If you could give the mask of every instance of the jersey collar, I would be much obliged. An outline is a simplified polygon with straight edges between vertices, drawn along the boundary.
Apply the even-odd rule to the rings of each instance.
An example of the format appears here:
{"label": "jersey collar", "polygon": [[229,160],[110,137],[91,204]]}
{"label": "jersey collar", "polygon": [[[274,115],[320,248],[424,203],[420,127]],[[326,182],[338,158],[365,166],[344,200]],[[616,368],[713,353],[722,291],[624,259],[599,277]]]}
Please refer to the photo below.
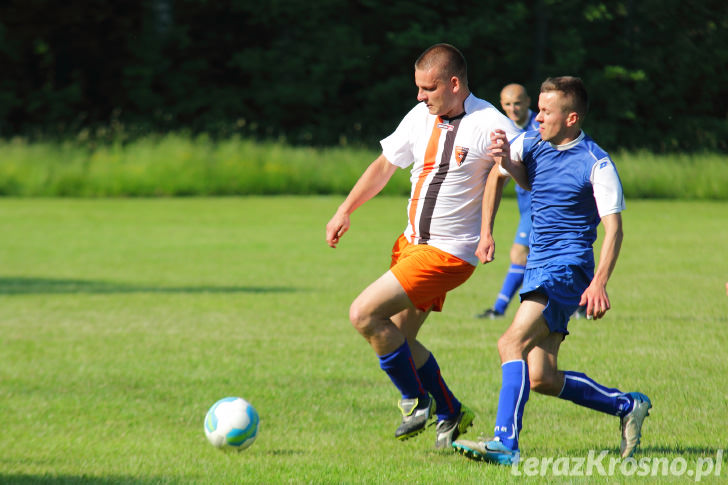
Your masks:
{"label": "jersey collar", "polygon": [[559,151],[564,151],[572,148],[581,142],[585,138],[585,134],[582,130],[578,137],[570,142],[562,145],[555,145],[550,142],[551,147]]}

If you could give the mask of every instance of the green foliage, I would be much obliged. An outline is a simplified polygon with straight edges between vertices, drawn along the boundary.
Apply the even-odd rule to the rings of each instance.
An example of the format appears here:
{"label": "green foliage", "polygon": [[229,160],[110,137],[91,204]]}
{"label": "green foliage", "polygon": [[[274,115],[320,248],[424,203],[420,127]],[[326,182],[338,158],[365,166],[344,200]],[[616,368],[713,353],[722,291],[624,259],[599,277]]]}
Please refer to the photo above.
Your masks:
{"label": "green foliage", "polygon": [[[143,137],[131,141],[97,144],[81,138],[75,141],[31,143],[24,139],[0,140],[0,195],[11,196],[121,197],[235,195],[347,194],[368,165],[379,154],[373,150],[340,147],[326,148],[298,147],[272,142],[259,143],[236,136],[224,139],[214,139],[205,135],[169,134]],[[723,154],[681,155],[659,155],[644,151],[613,153],[627,198],[654,198],[728,200],[728,158]],[[410,190],[409,171],[399,169],[382,193],[390,195],[408,195]],[[507,188],[505,196],[513,196],[513,188]]]}
{"label": "green foliage", "polygon": [[728,150],[728,4],[723,0],[688,2],[661,0],[597,2],[590,0],[548,0],[505,2],[486,0],[454,2],[357,0],[353,2],[280,0],[262,3],[245,0],[133,0],[122,2],[63,3],[46,0],[11,0],[0,3],[0,132],[3,136],[62,137],[119,122],[133,138],[152,132],[188,131],[226,138],[234,134],[301,145],[328,146],[350,143],[370,144],[388,134],[417,100],[411,72],[414,60],[428,45],[446,41],[459,47],[469,61],[469,85],[476,94],[497,104],[500,87],[514,81],[527,85],[535,110],[539,85],[546,76],[577,75],[585,80],[593,103],[587,129],[607,150],[642,149],[663,152]]}
{"label": "green foliage", "polygon": [[[0,280],[2,355],[0,362],[0,483],[24,484],[419,483],[437,484],[528,483],[686,483],[688,476],[556,476],[550,467],[545,477],[514,477],[510,470],[467,461],[459,455],[433,451],[434,428],[403,444],[392,437],[398,421],[397,393],[380,369],[371,348],[348,324],[348,306],[358,292],[387,269],[391,243],[402,228],[406,198],[380,196],[361,207],[352,218],[352,227],[335,251],[326,246],[322,230],[342,197],[252,197],[205,199],[0,199],[0,251],[4,261]],[[689,471],[703,458],[713,457],[728,441],[728,397],[725,390],[726,305],[724,285],[728,269],[718,255],[728,237],[724,203],[634,201],[624,214],[626,235],[621,256],[609,286],[612,309],[603,321],[573,321],[559,358],[563,368],[581,371],[607,385],[646,392],[654,403],[636,459],[684,459]],[[505,200],[496,221],[496,261],[478,268],[470,281],[449,294],[443,314],[431,314],[420,335],[436,356],[450,387],[478,416],[467,438],[492,431],[501,376],[495,343],[508,322],[475,320],[473,315],[494,299],[508,266],[508,252],[517,222],[516,200]],[[619,444],[618,419],[532,392],[526,411],[521,439],[524,457],[586,457],[590,449],[615,457]],[[219,397],[241,394],[255,405],[261,416],[260,434],[252,447],[240,454],[225,454],[209,446],[202,430],[205,412]],[[704,477],[701,483],[723,483],[728,469],[723,462],[721,476]]]}

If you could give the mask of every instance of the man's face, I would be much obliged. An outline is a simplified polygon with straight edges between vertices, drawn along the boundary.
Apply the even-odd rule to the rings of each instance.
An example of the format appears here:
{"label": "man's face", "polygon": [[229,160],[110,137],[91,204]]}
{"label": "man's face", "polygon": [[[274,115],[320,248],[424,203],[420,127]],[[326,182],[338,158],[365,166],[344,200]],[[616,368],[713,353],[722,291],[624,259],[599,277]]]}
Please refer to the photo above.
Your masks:
{"label": "man's face", "polygon": [[523,126],[527,120],[530,101],[526,93],[521,90],[511,89],[506,89],[501,92],[500,103],[506,115],[519,126]]}
{"label": "man's face", "polygon": [[557,145],[561,144],[567,135],[567,130],[570,125],[570,118],[576,113],[568,112],[567,105],[567,100],[561,91],[548,91],[540,94],[538,104],[539,112],[535,120],[540,123],[539,130],[542,139]]}
{"label": "man's face", "polygon": [[425,102],[431,114],[446,117],[453,117],[459,115],[462,111],[463,106],[459,103],[455,92],[458,86],[451,80],[445,79],[438,68],[431,68],[426,70],[415,69],[415,83],[418,88],[417,100],[421,102]]}

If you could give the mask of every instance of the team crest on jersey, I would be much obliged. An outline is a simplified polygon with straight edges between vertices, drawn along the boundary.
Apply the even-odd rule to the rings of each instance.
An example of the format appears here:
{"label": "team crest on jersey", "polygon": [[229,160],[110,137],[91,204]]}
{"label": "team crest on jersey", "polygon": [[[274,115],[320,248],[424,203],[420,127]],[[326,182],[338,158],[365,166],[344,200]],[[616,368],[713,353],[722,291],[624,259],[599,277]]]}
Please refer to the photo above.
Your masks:
{"label": "team crest on jersey", "polygon": [[464,147],[456,146],[455,149],[455,158],[458,165],[459,166],[462,164],[466,157],[469,151],[469,147]]}

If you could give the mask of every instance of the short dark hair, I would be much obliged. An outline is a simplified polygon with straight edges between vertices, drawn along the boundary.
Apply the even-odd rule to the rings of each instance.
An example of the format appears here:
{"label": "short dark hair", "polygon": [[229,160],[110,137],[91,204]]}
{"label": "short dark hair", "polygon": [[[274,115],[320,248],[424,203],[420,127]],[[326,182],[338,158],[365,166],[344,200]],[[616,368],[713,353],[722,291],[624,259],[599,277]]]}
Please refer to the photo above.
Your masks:
{"label": "short dark hair", "polygon": [[462,83],[467,84],[467,64],[464,55],[455,47],[446,43],[438,43],[425,50],[416,60],[414,66],[416,70],[426,70],[436,66],[441,70],[442,74],[448,78],[452,76],[458,77]]}
{"label": "short dark hair", "polygon": [[549,77],[542,83],[540,91],[541,93],[553,91],[561,91],[571,102],[570,109],[577,112],[581,119],[585,117],[588,111],[588,95],[584,83],[579,77],[569,76],[561,76],[559,77]]}

